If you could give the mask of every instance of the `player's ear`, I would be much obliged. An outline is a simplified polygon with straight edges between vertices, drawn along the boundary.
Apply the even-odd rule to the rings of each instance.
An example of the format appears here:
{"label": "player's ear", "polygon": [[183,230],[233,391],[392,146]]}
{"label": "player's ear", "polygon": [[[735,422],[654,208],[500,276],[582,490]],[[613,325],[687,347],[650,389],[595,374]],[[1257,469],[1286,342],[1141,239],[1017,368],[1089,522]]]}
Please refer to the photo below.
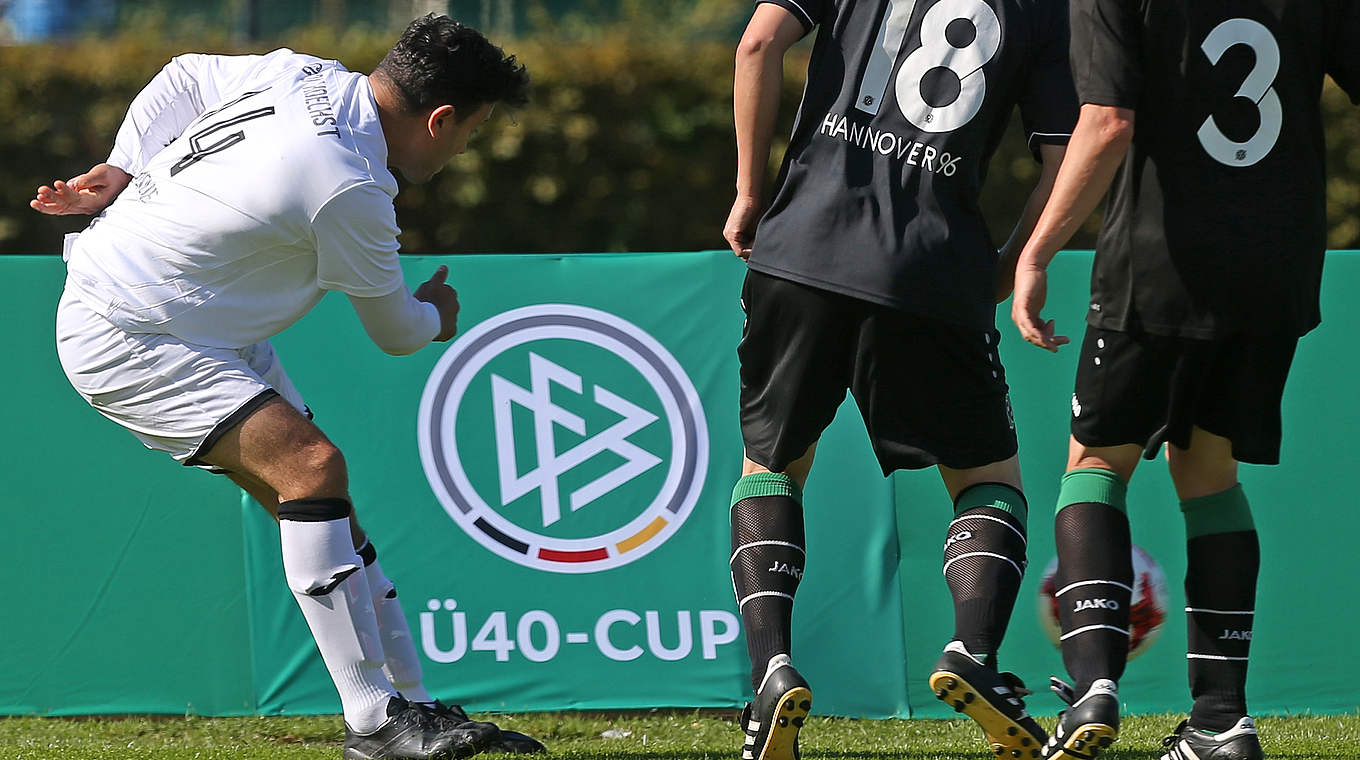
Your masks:
{"label": "player's ear", "polygon": [[438,139],[448,130],[452,128],[456,120],[455,109],[450,105],[443,105],[432,109],[427,120],[427,129],[431,138]]}

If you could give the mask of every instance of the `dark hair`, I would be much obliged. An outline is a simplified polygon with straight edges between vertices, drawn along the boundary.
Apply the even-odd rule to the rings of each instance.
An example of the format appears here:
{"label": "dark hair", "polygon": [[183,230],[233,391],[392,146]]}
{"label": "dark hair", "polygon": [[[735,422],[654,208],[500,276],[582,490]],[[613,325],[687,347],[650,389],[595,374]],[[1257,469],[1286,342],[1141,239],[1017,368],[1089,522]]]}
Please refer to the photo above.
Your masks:
{"label": "dark hair", "polygon": [[478,31],[442,15],[429,14],[412,22],[373,72],[388,80],[400,94],[405,112],[416,113],[442,105],[452,105],[462,118],[486,103],[503,103],[512,106],[523,106],[528,100],[529,77],[524,66],[517,63],[514,55],[507,56]]}

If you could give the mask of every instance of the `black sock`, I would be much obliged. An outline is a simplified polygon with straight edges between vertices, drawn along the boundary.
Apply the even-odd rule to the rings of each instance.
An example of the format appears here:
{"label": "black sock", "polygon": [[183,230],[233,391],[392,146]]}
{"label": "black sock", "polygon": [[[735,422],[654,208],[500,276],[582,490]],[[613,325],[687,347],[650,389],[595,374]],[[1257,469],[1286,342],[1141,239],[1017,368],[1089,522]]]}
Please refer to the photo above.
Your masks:
{"label": "black sock", "polygon": [[1112,472],[1100,469],[1084,469],[1071,471],[1063,479],[1055,525],[1059,565],[1056,578],[1058,607],[1062,633],[1061,644],[1064,664],[1074,681],[1073,685],[1078,695],[1084,694],[1096,679],[1119,680],[1127,662],[1129,639],[1129,608],[1133,580],[1129,523],[1124,510],[1125,484]]}
{"label": "black sock", "polygon": [[1182,502],[1187,528],[1187,569],[1185,583],[1187,606],[1189,684],[1194,701],[1189,722],[1198,729],[1216,732],[1226,731],[1247,713],[1245,687],[1249,652],[1253,628],[1255,595],[1260,555],[1259,544],[1248,504],[1239,485],[1225,492]]}
{"label": "black sock", "polygon": [[1026,501],[1017,490],[1005,484],[983,483],[965,489],[955,502],[955,518],[948,527],[945,543],[943,572],[954,602],[955,626],[954,638],[962,643],[969,652],[988,666],[995,667],[996,653],[1004,636],[1026,568]]}
{"label": "black sock", "polygon": [[730,565],[734,589],[743,622],[752,669],[753,692],[758,689],[770,659],[777,654],[790,654],[791,622],[794,597],[803,573],[805,542],[800,488],[784,474],[757,473],[742,477],[734,490],[731,517],[732,555]]}

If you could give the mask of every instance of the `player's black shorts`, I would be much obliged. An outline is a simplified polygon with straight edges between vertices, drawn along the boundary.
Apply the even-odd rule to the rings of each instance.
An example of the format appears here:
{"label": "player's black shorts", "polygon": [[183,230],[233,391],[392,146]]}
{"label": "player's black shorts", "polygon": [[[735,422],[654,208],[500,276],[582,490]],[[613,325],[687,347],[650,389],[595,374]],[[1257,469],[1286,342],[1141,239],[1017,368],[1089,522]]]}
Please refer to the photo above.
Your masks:
{"label": "player's black shorts", "polygon": [[1118,332],[1088,326],[1082,346],[1072,402],[1072,434],[1082,445],[1103,447],[1130,444],[1143,445],[1146,458],[1154,458],[1164,441],[1186,449],[1194,426],[1230,440],[1235,460],[1258,464],[1278,464],[1281,436],[1281,397],[1298,340],[1295,336],[1242,334],[1225,339],[1205,340]]}
{"label": "player's black shorts", "polygon": [[748,317],[738,352],[741,368],[740,416],[747,458],[773,471],[782,471],[816,442],[850,389],[856,400],[884,474],[897,469],[917,469],[939,464],[960,470],[1004,460],[1016,454],[1017,442],[1004,373],[997,354],[998,332],[970,329],[748,270],[741,299]]}

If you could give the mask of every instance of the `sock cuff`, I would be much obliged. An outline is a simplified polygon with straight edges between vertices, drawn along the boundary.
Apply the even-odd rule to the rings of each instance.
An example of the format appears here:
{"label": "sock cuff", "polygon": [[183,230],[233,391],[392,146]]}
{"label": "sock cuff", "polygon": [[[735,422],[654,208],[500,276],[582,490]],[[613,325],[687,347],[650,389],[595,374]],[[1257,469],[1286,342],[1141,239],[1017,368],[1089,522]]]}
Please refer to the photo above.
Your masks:
{"label": "sock cuff", "polygon": [[743,499],[766,496],[787,496],[802,505],[802,490],[792,478],[785,473],[758,472],[742,476],[734,487],[731,498],[732,506]]}
{"label": "sock cuff", "polygon": [[1241,484],[1221,492],[1192,499],[1181,501],[1180,506],[1185,519],[1187,539],[1205,535],[1249,531],[1254,531],[1255,527],[1249,504]]}
{"label": "sock cuff", "polygon": [[278,516],[280,520],[288,520],[300,522],[323,522],[348,518],[352,510],[352,505],[347,499],[335,497],[297,499],[280,502],[278,508]]}
{"label": "sock cuff", "polygon": [[371,566],[377,560],[377,553],[376,549],[370,540],[366,539],[362,546],[355,551],[363,561],[365,567]]}
{"label": "sock cuff", "polygon": [[956,517],[966,511],[977,508],[986,507],[997,509],[1008,513],[1015,517],[1023,527],[1027,522],[1028,506],[1024,495],[1017,489],[1007,484],[994,482],[975,484],[964,489],[958,496],[954,504],[954,513]]}
{"label": "sock cuff", "polygon": [[1060,511],[1070,505],[1084,503],[1099,503],[1107,505],[1127,515],[1126,500],[1127,486],[1115,472],[1100,468],[1084,468],[1067,472],[1062,479],[1056,511]]}

